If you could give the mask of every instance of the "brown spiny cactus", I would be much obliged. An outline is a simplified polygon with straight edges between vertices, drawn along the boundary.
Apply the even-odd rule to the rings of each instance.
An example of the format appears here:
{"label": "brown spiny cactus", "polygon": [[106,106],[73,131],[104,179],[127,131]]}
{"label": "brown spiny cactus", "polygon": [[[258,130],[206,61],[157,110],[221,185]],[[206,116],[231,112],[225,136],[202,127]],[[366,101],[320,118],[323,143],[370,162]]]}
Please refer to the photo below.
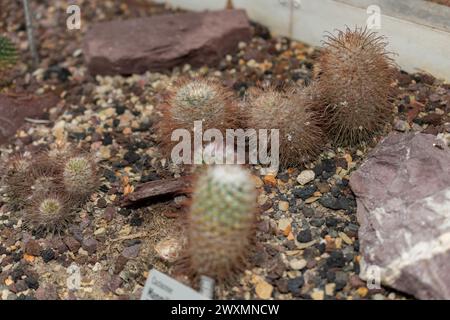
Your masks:
{"label": "brown spiny cactus", "polygon": [[174,129],[187,129],[193,138],[194,121],[202,121],[202,127],[203,131],[210,129],[218,129],[225,137],[225,130],[235,128],[238,117],[237,108],[233,100],[233,93],[214,80],[204,79],[196,79],[194,80],[181,80],[176,83],[168,96],[167,103],[163,105],[164,109],[162,110],[163,116],[158,125],[158,131],[161,142],[162,150],[166,156],[170,156],[173,146],[177,144],[177,141],[171,141],[171,136]]}
{"label": "brown spiny cactus", "polygon": [[276,90],[272,87],[267,87],[263,88],[255,88],[250,90],[245,103],[245,108],[247,120],[247,126],[256,130],[263,129],[269,130],[274,129],[279,129],[279,147],[280,163],[283,167],[300,165],[311,160],[320,153],[324,144],[324,134],[320,126],[320,119],[312,110],[314,100],[309,88],[297,89],[289,88],[283,91]]}
{"label": "brown spiny cactus", "polygon": [[392,112],[392,107],[389,101],[392,91],[391,85],[394,81],[393,62],[385,48],[387,44],[384,38],[366,29],[357,28],[353,30],[347,28],[345,31],[340,31],[335,35],[328,35],[324,48],[319,58],[319,66],[316,72],[316,85],[320,98],[320,110],[326,117],[326,127],[331,139],[340,144],[357,144],[368,140],[375,134],[381,131],[390,120]]}

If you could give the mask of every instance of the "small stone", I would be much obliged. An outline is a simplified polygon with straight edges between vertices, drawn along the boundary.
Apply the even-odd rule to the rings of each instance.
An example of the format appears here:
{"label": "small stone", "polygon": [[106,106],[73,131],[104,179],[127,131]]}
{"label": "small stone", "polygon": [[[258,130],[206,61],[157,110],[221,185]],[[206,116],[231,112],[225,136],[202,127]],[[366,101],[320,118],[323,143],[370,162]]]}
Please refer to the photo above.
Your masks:
{"label": "small stone", "polygon": [[305,282],[304,277],[302,276],[292,279],[288,280],[288,288],[291,293],[295,295],[299,295],[300,294],[300,290],[303,286]]}
{"label": "small stone", "polygon": [[337,210],[341,208],[337,199],[330,194],[327,194],[320,198],[319,203],[323,206],[330,209]]}
{"label": "small stone", "polygon": [[327,260],[327,264],[329,267],[336,268],[341,268],[345,266],[345,259],[343,255],[342,251],[333,251],[330,254],[330,256]]}
{"label": "small stone", "polygon": [[64,238],[64,242],[67,246],[71,252],[75,253],[78,252],[78,251],[81,246],[80,242],[75,239],[74,237],[70,236]]}
{"label": "small stone", "polygon": [[37,278],[33,276],[28,276],[25,278],[25,282],[30,289],[34,289],[36,290],[39,286],[39,284]]}
{"label": "small stone", "polygon": [[292,219],[288,218],[282,218],[284,219],[280,219],[278,223],[278,229],[284,233],[285,234],[290,232],[291,228]]}
{"label": "small stone", "polygon": [[94,238],[88,237],[90,238],[87,238],[83,239],[82,246],[83,249],[87,251],[87,253],[91,255],[96,252],[98,243]]}
{"label": "small stone", "polygon": [[266,282],[267,281],[261,280],[263,281],[258,282],[255,288],[255,291],[258,297],[262,299],[267,299],[271,298],[273,289],[273,286]]}
{"label": "small stone", "polygon": [[103,234],[106,230],[104,227],[100,227],[102,228],[97,228],[99,229],[95,230],[94,235],[99,235]]}
{"label": "small stone", "polygon": [[314,289],[314,290],[311,294],[311,298],[314,300],[323,300],[324,298],[324,291],[322,290]]}
{"label": "small stone", "polygon": [[47,248],[41,252],[41,256],[43,259],[45,263],[46,263],[54,259],[55,257],[55,253],[51,248]]}
{"label": "small stone", "polygon": [[368,288],[364,287],[361,287],[357,289],[357,293],[358,293],[360,297],[364,297],[367,296],[368,292]]}
{"label": "small stone", "polygon": [[346,244],[350,245],[353,244],[352,238],[351,240],[344,232],[339,232],[338,234]]}
{"label": "small stone", "polygon": [[298,176],[296,180],[300,185],[304,185],[310,182],[315,179],[315,175],[314,171],[310,170],[303,170]]}
{"label": "small stone", "polygon": [[307,263],[308,262],[304,259],[293,259],[295,260],[290,261],[289,266],[294,270],[301,270],[306,267]]}
{"label": "small stone", "polygon": [[98,199],[97,203],[97,207],[102,208],[106,208],[107,204],[106,200],[103,198],[99,198],[101,199]]}
{"label": "small stone", "polygon": [[278,206],[279,208],[279,210],[284,211],[288,211],[289,207],[289,202],[285,201],[280,201]]}
{"label": "small stone", "polygon": [[141,244],[137,244],[132,246],[124,248],[124,249],[122,252],[122,256],[123,256],[127,259],[132,259],[136,258],[139,254]]}
{"label": "small stone", "polygon": [[39,256],[41,252],[41,247],[39,243],[35,240],[32,239],[28,241],[25,246],[25,253],[34,256]]}
{"label": "small stone", "polygon": [[311,241],[312,239],[312,235],[310,230],[309,229],[305,229],[305,230],[300,231],[297,236],[297,241],[301,243],[306,243]]}
{"label": "small stone", "polygon": [[110,221],[112,221],[116,213],[116,211],[115,207],[111,206],[107,206],[103,214],[104,219],[109,222]]}
{"label": "small stone", "polygon": [[317,187],[314,185],[308,185],[302,188],[295,188],[293,191],[294,196],[303,200],[305,200],[310,197],[314,195],[314,194],[317,190]]}
{"label": "small stone", "polygon": [[333,296],[334,294],[335,289],[336,285],[335,283],[329,283],[325,285],[325,294],[329,296]]}
{"label": "small stone", "polygon": [[264,183],[267,185],[275,186],[277,185],[277,181],[274,175],[270,174],[269,175],[265,175],[263,179]]}

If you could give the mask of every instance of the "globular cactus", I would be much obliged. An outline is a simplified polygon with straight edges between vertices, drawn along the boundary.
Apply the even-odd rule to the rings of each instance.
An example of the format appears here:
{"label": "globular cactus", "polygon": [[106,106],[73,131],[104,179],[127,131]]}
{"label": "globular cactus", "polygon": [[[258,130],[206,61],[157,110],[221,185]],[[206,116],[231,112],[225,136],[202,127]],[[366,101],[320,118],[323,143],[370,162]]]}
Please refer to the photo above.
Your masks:
{"label": "globular cactus", "polygon": [[27,201],[31,194],[32,168],[29,160],[21,156],[13,156],[10,161],[6,163],[2,171],[2,184],[5,188],[5,192],[8,198],[8,206],[13,210],[21,210],[26,205]]}
{"label": "globular cactus", "polygon": [[256,204],[256,189],[250,175],[243,167],[236,165],[216,165],[208,167],[198,178],[195,184],[190,210],[187,217],[187,234],[188,240],[187,255],[190,270],[196,275],[205,275],[220,280],[225,280],[244,268],[255,238],[255,225],[257,217]]}
{"label": "globular cactus", "polygon": [[248,127],[257,130],[267,129],[279,129],[279,148],[280,164],[284,167],[301,165],[311,160],[320,153],[324,145],[324,133],[320,125],[321,120],[317,114],[312,111],[313,107],[314,101],[309,88],[303,89],[299,88],[295,89],[289,88],[283,91],[277,90],[274,87],[252,88],[246,97],[245,106]]}
{"label": "globular cactus", "polygon": [[1,36],[0,37],[0,70],[4,69],[16,63],[17,57],[17,52],[14,45],[8,38]]}
{"label": "globular cactus", "polygon": [[86,155],[70,156],[63,161],[62,167],[61,169],[62,183],[66,192],[71,195],[74,199],[78,199],[83,201],[98,189],[100,183],[96,164],[90,156]]}
{"label": "globular cactus", "polygon": [[327,119],[326,126],[330,137],[338,144],[358,144],[368,140],[376,133],[381,132],[392,116],[392,107],[389,101],[392,91],[391,85],[394,80],[393,62],[385,48],[387,44],[383,37],[367,30],[358,28],[351,30],[347,28],[345,31],[339,31],[336,36],[330,35],[325,42],[325,46],[319,58],[316,73],[316,84],[319,91],[321,111]]}
{"label": "globular cactus", "polygon": [[193,80],[184,80],[177,82],[169,95],[166,104],[164,104],[163,117],[158,125],[158,129],[163,151],[166,155],[170,155],[172,148],[177,142],[170,141],[173,130],[178,129],[187,129],[193,137],[194,121],[202,121],[202,127],[203,131],[210,129],[219,129],[224,136],[226,129],[234,129],[238,118],[236,106],[232,98],[234,94],[214,80],[199,79]]}
{"label": "globular cactus", "polygon": [[69,198],[64,193],[58,192],[51,192],[47,191],[34,195],[29,205],[25,209],[25,213],[24,218],[25,226],[31,230],[38,232],[59,232],[66,228],[67,225],[73,217],[73,204]]}

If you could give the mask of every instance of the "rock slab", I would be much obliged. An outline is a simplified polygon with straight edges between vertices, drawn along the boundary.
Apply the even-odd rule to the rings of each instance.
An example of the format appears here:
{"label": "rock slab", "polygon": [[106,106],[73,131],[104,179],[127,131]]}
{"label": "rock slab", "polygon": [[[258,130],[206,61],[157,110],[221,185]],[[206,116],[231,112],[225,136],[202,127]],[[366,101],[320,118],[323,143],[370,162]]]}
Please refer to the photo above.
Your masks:
{"label": "rock slab", "polygon": [[420,299],[450,299],[450,150],[444,142],[433,135],[418,133],[390,133],[369,155],[365,163],[351,176],[350,185],[357,198],[357,217],[360,224],[359,235],[362,257],[360,277],[373,283],[379,281],[385,285],[410,294]]}
{"label": "rock slab", "polygon": [[43,116],[48,109],[55,106],[59,100],[57,96],[52,95],[38,96],[29,96],[0,94],[0,144],[7,142],[25,122],[25,118],[39,118]]}
{"label": "rock slab", "polygon": [[151,71],[159,71],[166,70],[181,64],[187,63],[193,66],[212,65],[216,63],[225,55],[237,50],[239,42],[251,40],[251,28],[244,10],[222,10],[199,13],[194,12],[179,14],[171,14],[125,20],[119,20],[95,24],[87,33],[84,42],[84,55],[89,71],[93,74],[107,75],[118,74],[126,75]]}

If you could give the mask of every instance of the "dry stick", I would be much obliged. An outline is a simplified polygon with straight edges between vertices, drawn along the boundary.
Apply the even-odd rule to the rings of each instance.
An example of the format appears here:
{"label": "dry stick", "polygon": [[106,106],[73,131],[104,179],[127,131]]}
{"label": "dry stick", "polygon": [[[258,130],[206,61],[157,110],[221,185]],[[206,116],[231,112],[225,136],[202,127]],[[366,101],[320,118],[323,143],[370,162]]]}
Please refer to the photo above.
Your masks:
{"label": "dry stick", "polygon": [[135,191],[127,195],[122,199],[121,204],[123,206],[128,206],[140,201],[161,196],[173,194],[183,193],[190,185],[191,177],[185,175],[184,177],[169,179],[153,181],[141,184],[137,186]]}
{"label": "dry stick", "polygon": [[28,41],[31,53],[33,60],[33,67],[35,68],[37,67],[39,63],[39,59],[34,40],[33,27],[31,14],[30,12],[28,0],[23,0],[23,3],[26,21],[26,25]]}

